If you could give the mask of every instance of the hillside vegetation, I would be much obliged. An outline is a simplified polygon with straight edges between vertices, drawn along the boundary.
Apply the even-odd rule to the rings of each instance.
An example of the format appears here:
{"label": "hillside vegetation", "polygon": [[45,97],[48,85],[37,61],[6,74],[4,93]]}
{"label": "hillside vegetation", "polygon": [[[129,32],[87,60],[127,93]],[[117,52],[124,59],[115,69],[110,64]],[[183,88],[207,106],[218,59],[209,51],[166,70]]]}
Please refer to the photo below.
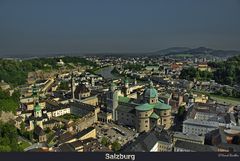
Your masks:
{"label": "hillside vegetation", "polygon": [[25,83],[27,78],[28,72],[39,70],[45,70],[58,69],[59,67],[56,63],[61,59],[67,64],[81,65],[84,66],[89,65],[94,67],[96,64],[83,58],[77,57],[62,57],[62,58],[40,58],[25,60],[18,60],[0,59],[0,80],[2,80],[15,86],[24,84]]}

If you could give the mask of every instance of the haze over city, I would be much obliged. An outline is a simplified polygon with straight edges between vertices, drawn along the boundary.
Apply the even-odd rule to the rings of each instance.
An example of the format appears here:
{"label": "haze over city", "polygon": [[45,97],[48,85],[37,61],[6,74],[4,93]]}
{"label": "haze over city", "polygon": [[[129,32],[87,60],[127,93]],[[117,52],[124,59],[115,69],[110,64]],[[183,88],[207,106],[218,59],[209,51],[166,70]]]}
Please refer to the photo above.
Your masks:
{"label": "haze over city", "polygon": [[142,0],[121,1],[101,0],[86,0],[76,1],[72,0],[68,1],[64,0],[41,1],[31,0],[14,1],[0,0],[0,56],[13,55],[21,55],[25,54],[33,56],[40,56],[44,54],[75,53],[83,54],[90,53],[98,53],[111,52],[115,53],[128,52],[145,52],[154,51],[171,47],[188,47],[192,48],[201,46],[218,49],[240,50],[240,23],[239,19],[240,11],[240,2],[237,0],[200,0],[169,0],[171,1],[157,0],[148,1]]}

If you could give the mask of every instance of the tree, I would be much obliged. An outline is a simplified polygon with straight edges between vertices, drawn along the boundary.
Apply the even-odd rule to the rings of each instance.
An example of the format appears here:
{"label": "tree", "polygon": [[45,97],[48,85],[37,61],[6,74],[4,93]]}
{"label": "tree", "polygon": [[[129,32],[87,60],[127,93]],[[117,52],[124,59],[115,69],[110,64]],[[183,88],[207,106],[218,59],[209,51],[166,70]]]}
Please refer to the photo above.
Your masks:
{"label": "tree", "polygon": [[101,144],[105,146],[109,146],[110,145],[110,141],[105,137],[103,137],[101,141]]}
{"label": "tree", "polygon": [[193,81],[195,79],[203,81],[208,81],[212,79],[213,79],[213,74],[211,72],[207,71],[201,71],[193,67],[188,67],[190,68],[183,69],[181,72],[181,73],[179,77],[182,79],[190,80]]}
{"label": "tree", "polygon": [[23,121],[20,125],[21,134],[22,133],[25,131],[25,125]]}
{"label": "tree", "polygon": [[178,116],[184,115],[183,114],[185,110],[185,106],[180,106],[178,110]]}
{"label": "tree", "polygon": [[23,151],[23,150],[18,143],[17,137],[18,137],[17,131],[16,127],[12,124],[8,123],[0,123],[0,152],[10,152],[8,151],[16,152]]}
{"label": "tree", "polygon": [[59,89],[62,90],[68,90],[69,89],[68,82],[66,81],[64,81],[60,83]]}
{"label": "tree", "polygon": [[[9,83],[15,86],[24,84],[25,83],[27,78],[28,72],[30,72],[38,70],[46,70],[48,71],[54,69],[58,69],[57,63],[59,60],[59,58],[38,58],[34,59],[30,59],[21,61],[17,60],[12,60],[0,59],[0,80],[5,80],[5,82]],[[81,64],[79,65],[85,66],[89,65],[90,66],[97,67],[97,64],[88,60],[84,58],[76,57],[62,57],[64,58],[60,58],[66,63],[72,63],[75,65]]]}
{"label": "tree", "polygon": [[119,151],[121,148],[121,144],[116,141],[115,140],[112,144],[112,150],[115,152]]}
{"label": "tree", "polygon": [[0,152],[11,152],[11,150],[10,146],[6,145],[0,145]]}
{"label": "tree", "polygon": [[48,126],[45,131],[47,134],[51,132],[51,130]]}
{"label": "tree", "polygon": [[239,65],[240,67],[240,55],[238,56],[232,57],[227,60],[228,61],[213,63],[209,63],[209,65],[216,69],[215,70],[213,73],[213,76],[214,80],[218,83],[229,85],[234,85],[238,83],[240,83],[240,78],[239,74],[240,70]]}
{"label": "tree", "polygon": [[178,113],[177,114],[179,121],[182,121],[184,118],[185,110],[185,106],[180,106],[178,109]]}

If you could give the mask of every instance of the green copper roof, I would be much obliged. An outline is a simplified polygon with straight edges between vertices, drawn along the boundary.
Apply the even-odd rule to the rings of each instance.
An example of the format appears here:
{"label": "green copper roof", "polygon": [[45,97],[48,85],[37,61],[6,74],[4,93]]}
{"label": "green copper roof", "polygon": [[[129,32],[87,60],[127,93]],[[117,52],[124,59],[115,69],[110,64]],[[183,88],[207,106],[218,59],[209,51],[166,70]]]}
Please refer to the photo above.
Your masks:
{"label": "green copper roof", "polygon": [[158,91],[154,88],[153,83],[150,79],[149,82],[149,84],[147,89],[145,89],[144,94],[145,97],[148,97],[153,98],[158,97]]}
{"label": "green copper roof", "polygon": [[154,112],[153,112],[150,117],[151,118],[155,119],[159,119],[159,116]]}
{"label": "green copper roof", "polygon": [[142,104],[140,105],[135,107],[136,110],[141,111],[148,111],[154,108],[154,107],[155,106],[148,103],[144,103],[146,104]]}
{"label": "green copper roof", "polygon": [[34,111],[36,112],[41,111],[41,106],[37,103],[34,107]]}
{"label": "green copper roof", "polygon": [[154,88],[149,88],[145,90],[144,95],[146,97],[154,98],[158,96],[158,93],[156,89]]}
{"label": "green copper roof", "polygon": [[160,99],[159,98],[159,102],[164,103],[164,100]]}
{"label": "green copper roof", "polygon": [[147,103],[136,106],[135,109],[139,111],[148,111],[152,109],[167,110],[171,109],[171,106],[162,102],[158,101],[160,102],[158,102],[155,104],[151,104]]}
{"label": "green copper roof", "polygon": [[130,100],[130,98],[121,96],[118,97],[119,101],[119,102],[123,102],[128,103]]}
{"label": "green copper roof", "polygon": [[154,104],[154,108],[157,109],[162,110],[166,110],[171,109],[171,106],[162,102],[156,102],[158,103]]}

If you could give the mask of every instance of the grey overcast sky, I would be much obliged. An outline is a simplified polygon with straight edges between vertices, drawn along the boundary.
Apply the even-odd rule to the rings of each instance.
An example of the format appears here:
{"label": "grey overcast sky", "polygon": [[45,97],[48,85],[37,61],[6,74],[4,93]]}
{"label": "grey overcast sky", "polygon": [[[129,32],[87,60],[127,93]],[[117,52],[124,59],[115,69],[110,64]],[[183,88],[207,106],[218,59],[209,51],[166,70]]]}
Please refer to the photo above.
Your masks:
{"label": "grey overcast sky", "polygon": [[32,54],[73,52],[82,53],[124,52],[140,52],[153,51],[170,47],[180,46],[191,47],[196,47],[203,46],[218,49],[240,49],[240,0],[0,0],[0,55],[13,54]]}

